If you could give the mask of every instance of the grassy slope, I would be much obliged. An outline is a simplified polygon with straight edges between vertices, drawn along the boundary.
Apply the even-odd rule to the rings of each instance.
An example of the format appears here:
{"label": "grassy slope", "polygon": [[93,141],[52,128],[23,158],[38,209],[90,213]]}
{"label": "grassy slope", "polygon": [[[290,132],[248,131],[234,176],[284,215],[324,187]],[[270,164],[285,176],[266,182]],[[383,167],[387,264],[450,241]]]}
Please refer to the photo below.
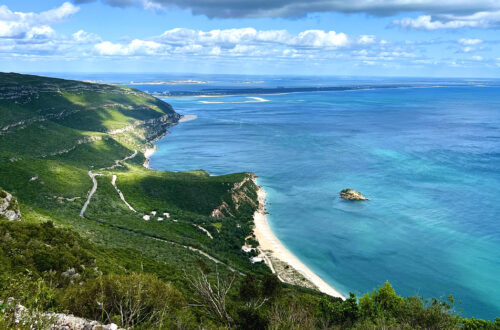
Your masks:
{"label": "grassy slope", "polygon": [[[18,197],[25,222],[53,221],[57,225],[76,229],[83,236],[104,247],[131,249],[159,260],[171,269],[181,269],[195,265],[200,255],[179,246],[156,241],[153,237],[195,247],[243,271],[268,272],[263,266],[251,264],[240,248],[251,228],[252,205],[243,205],[235,218],[221,220],[210,218],[210,213],[224,201],[232,203],[229,189],[249,175],[244,173],[212,177],[203,172],[177,173],[148,170],[142,167],[144,156],[140,153],[121,167],[109,170],[98,170],[113,165],[114,161],[150,147],[149,140],[162,135],[168,126],[175,124],[179,117],[168,104],[139,91],[129,88],[15,74],[0,74],[0,185]],[[92,199],[84,219],[77,216],[93,183],[88,175],[89,170],[100,173],[98,190]],[[169,211],[177,221],[144,221],[141,216],[154,210]],[[118,176],[117,184],[138,213],[131,212],[120,199],[110,182],[113,174]],[[204,226],[214,236],[213,240],[193,224]],[[219,231],[213,224],[222,225]]]}

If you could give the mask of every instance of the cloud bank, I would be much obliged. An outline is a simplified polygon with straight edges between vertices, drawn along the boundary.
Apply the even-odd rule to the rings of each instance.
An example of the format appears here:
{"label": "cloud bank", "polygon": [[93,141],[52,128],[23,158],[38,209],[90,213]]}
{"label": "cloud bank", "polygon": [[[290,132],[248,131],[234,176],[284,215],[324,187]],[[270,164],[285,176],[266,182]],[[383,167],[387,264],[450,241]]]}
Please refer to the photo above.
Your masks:
{"label": "cloud bank", "polygon": [[[401,13],[418,12],[430,14],[442,14],[469,15],[480,12],[486,12],[500,10],[500,2],[490,0],[443,0],[439,1],[429,0],[336,0],[242,0],[235,1],[220,0],[100,0],[112,6],[122,6],[141,5],[147,8],[155,8],[176,7],[190,10],[195,14],[205,15],[214,18],[265,17],[303,17],[310,13],[327,12],[358,13],[365,13],[380,16],[389,16]],[[90,2],[94,0],[74,0],[78,3]]]}
{"label": "cloud bank", "polygon": [[78,12],[79,8],[68,2],[64,2],[60,7],[39,13],[32,13],[14,12],[4,5],[0,6],[0,38],[27,38],[31,39],[41,37],[49,37],[55,34],[54,30],[49,26],[52,24],[57,23]]}
{"label": "cloud bank", "polygon": [[492,0],[443,0],[439,1],[431,0],[304,0],[240,0],[236,1],[226,0],[72,0],[77,3],[84,3],[99,1],[112,6],[124,7],[131,6],[140,6],[149,10],[160,10],[170,8],[178,8],[188,10],[197,15],[204,15],[210,18],[261,18],[268,17],[299,18],[315,13],[335,12],[344,13],[362,13],[375,16],[391,16],[403,13],[420,13],[419,17],[408,17],[394,21],[391,25],[414,30],[429,30],[471,28],[496,29],[500,28],[500,1]]}
{"label": "cloud bank", "polygon": [[378,42],[375,36],[365,35],[355,38],[334,31],[308,30],[293,34],[285,30],[257,30],[253,28],[244,28],[206,31],[181,28],[175,28],[164,32],[160,35],[149,40],[142,40],[136,39],[127,43],[114,43],[107,41],[96,44],[94,48],[99,55],[149,55],[153,54],[164,55],[173,53],[178,54],[191,54],[221,56],[262,56],[269,54],[284,56],[298,56],[298,54],[316,54],[321,52],[355,48],[359,46],[373,44]]}

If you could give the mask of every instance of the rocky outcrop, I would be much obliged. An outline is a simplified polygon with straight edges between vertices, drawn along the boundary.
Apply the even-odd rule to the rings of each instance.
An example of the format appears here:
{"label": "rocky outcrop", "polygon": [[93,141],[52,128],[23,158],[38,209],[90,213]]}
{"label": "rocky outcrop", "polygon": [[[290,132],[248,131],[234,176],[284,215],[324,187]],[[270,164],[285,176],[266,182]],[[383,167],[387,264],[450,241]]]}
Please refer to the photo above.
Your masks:
{"label": "rocky outcrop", "polygon": [[[14,317],[15,323],[21,327],[19,328],[34,329],[39,329],[36,325],[40,322],[45,325],[49,326],[50,329],[59,330],[124,330],[113,323],[105,325],[97,321],[92,321],[82,318],[67,314],[59,313],[39,313],[31,311],[22,305],[14,303],[12,298],[7,300],[7,313],[8,312],[12,312]],[[11,304],[11,308],[8,307]]]}
{"label": "rocky outcrop", "polygon": [[9,193],[0,188],[0,219],[4,218],[11,221],[18,221],[22,219],[21,214],[18,203],[16,198]]}
{"label": "rocky outcrop", "polygon": [[230,217],[234,217],[241,205],[245,204],[249,204],[253,207],[258,208],[258,202],[256,198],[252,198],[252,192],[255,194],[258,189],[254,182],[255,176],[253,173],[249,173],[242,181],[236,182],[233,186],[229,191],[229,199],[227,198],[216,208],[211,212],[211,217],[217,218]]}
{"label": "rocky outcrop", "polygon": [[136,120],[133,124],[123,127],[119,129],[112,130],[104,132],[112,136],[122,134],[128,132],[133,132],[137,136],[142,139],[150,142],[154,142],[165,135],[167,131],[167,129],[173,125],[177,124],[181,116],[176,113],[171,114],[166,114],[159,117],[146,120]]}
{"label": "rocky outcrop", "polygon": [[340,192],[340,197],[347,200],[357,200],[364,201],[369,200],[369,199],[365,197],[358,191],[348,188],[344,189]]}

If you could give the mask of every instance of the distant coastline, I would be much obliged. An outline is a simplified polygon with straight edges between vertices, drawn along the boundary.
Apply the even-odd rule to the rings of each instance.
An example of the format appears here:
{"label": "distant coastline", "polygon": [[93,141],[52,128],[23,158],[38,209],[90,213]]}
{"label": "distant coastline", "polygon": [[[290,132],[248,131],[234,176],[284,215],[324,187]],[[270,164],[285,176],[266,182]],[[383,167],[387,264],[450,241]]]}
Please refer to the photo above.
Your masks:
{"label": "distant coastline", "polygon": [[[277,274],[281,281],[303,286],[312,287],[306,283],[297,282],[297,274],[292,271],[294,270],[312,284],[312,286],[322,292],[334,297],[345,298],[342,294],[323,280],[289,251],[273,233],[269,225],[265,209],[266,193],[264,189],[258,185],[256,180],[254,179],[255,184],[259,187],[258,194],[259,206],[258,210],[254,213],[254,225],[255,223],[254,233],[259,243],[259,247],[261,254],[263,254],[264,259],[273,272]],[[288,267],[277,267],[280,261],[289,266]],[[293,270],[290,270],[290,266]]]}

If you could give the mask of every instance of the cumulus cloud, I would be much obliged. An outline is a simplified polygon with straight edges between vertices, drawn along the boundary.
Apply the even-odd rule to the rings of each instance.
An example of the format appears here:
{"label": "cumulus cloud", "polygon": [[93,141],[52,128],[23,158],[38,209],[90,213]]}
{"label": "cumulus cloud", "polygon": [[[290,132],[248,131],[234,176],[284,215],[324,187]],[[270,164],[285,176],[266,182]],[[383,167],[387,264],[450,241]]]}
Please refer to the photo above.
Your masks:
{"label": "cumulus cloud", "polygon": [[150,55],[161,54],[166,47],[158,43],[151,41],[147,41],[136,39],[125,45],[116,43],[112,43],[108,41],[98,43],[94,47],[99,55],[126,55],[131,56],[146,55]]}
{"label": "cumulus cloud", "polygon": [[204,46],[217,46],[223,48],[232,48],[243,45],[263,45],[270,44],[299,47],[323,48],[327,47],[334,48],[346,47],[351,42],[346,34],[333,31],[313,30],[307,30],[296,34],[292,34],[285,30],[257,30],[253,28],[245,28],[205,31],[182,28],[176,28],[165,32],[157,38],[161,42],[172,45],[198,44]]}
{"label": "cumulus cloud", "polygon": [[52,24],[57,23],[70,16],[78,12],[79,8],[69,2],[64,2],[60,7],[39,13],[27,12],[29,13],[12,11],[5,5],[0,6],[0,38],[31,38],[50,37],[55,34],[54,30],[49,26]]}
{"label": "cumulus cloud", "polygon": [[363,35],[359,37],[358,42],[361,44],[371,44],[375,42],[376,41],[376,37],[373,35]]}
{"label": "cumulus cloud", "polygon": [[87,32],[83,30],[80,30],[72,34],[73,40],[79,43],[87,43],[85,44],[100,42],[101,38],[97,35],[96,34]]}
{"label": "cumulus cloud", "polygon": [[496,29],[500,28],[500,10],[488,12],[488,11],[477,12],[471,15],[461,16],[450,14],[445,14],[433,16],[429,15],[423,15],[416,18],[405,18],[393,21],[392,25],[408,29],[421,30],[455,29],[466,28],[481,28],[485,29],[490,28]]}
{"label": "cumulus cloud", "polygon": [[[92,46],[95,54],[105,56],[142,56],[155,55],[159,56],[172,55],[182,55],[220,57],[240,57],[265,58],[270,57],[297,58],[301,57],[316,58],[330,58],[341,56],[350,51],[358,51],[365,47],[377,47],[381,50],[385,49],[387,42],[378,40],[374,35],[364,35],[357,37],[351,37],[341,32],[318,30],[308,30],[297,33],[291,33],[285,30],[257,30],[253,28],[245,28],[203,31],[184,28],[177,28],[166,31],[158,36],[143,40],[138,39],[128,42],[119,42],[101,41]],[[407,53],[394,50],[393,52],[380,56],[388,58],[397,56],[406,57]],[[72,35],[76,38],[84,34],[83,30]]]}
{"label": "cumulus cloud", "polygon": [[[376,1],[370,0],[278,0],[274,1],[264,0],[240,0],[236,1],[218,0],[100,0],[103,2],[115,6],[141,5],[147,8],[152,8],[156,9],[168,7],[176,7],[190,10],[195,14],[205,15],[209,17],[225,18],[246,17],[303,17],[310,13],[327,12],[360,13],[382,16],[388,16],[404,12],[417,12],[429,14],[445,14],[468,15],[484,11],[500,10],[500,2],[489,0],[443,0],[439,1],[431,0],[380,0]],[[93,0],[73,0],[77,2],[89,2]]]}

